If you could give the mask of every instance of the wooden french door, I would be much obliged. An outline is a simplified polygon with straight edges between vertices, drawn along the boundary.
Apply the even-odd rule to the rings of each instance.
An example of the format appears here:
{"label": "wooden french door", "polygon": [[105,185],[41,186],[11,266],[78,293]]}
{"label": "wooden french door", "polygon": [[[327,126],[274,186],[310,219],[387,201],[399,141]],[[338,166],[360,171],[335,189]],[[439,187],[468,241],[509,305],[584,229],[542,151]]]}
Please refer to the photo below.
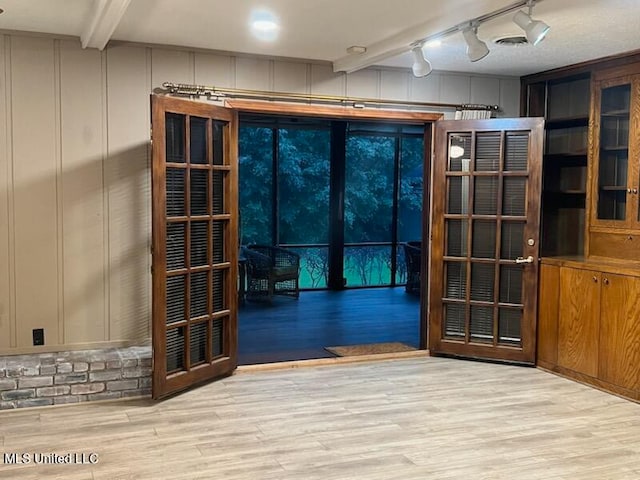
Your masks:
{"label": "wooden french door", "polygon": [[429,345],[430,353],[535,364],[536,321],[543,124],[543,119],[524,118],[497,120],[437,121],[433,178],[432,246],[430,280]]}
{"label": "wooden french door", "polygon": [[159,398],[187,388],[194,384],[230,374],[237,367],[237,219],[238,215],[237,188],[237,115],[234,111],[200,102],[164,96],[152,95],[153,158],[152,162],[153,312],[152,331],[153,353],[153,398]]}

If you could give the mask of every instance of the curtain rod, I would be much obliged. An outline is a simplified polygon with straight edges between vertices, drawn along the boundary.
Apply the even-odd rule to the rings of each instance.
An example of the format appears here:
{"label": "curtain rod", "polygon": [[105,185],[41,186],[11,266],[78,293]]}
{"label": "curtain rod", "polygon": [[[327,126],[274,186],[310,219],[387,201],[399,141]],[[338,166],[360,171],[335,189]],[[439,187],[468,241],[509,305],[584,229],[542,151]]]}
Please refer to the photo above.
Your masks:
{"label": "curtain rod", "polygon": [[400,101],[355,97],[346,97],[327,95],[321,95],[263,91],[259,90],[226,88],[180,83],[163,82],[163,86],[169,93],[174,95],[205,96],[216,99],[233,98],[273,101],[308,102],[313,103],[338,104],[355,108],[365,108],[369,106],[392,106],[410,108],[434,108],[464,110],[483,110],[496,111],[500,110],[499,105],[469,104],[463,104],[428,102]]}

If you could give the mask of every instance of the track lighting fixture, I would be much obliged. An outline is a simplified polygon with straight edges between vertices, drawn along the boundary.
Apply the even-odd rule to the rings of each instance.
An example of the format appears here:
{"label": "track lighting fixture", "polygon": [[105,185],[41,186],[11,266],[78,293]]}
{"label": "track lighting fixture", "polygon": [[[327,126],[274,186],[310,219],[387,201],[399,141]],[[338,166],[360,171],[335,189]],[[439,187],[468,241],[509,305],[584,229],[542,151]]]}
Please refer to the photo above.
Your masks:
{"label": "track lighting fixture", "polygon": [[[422,47],[429,46],[434,42],[438,42],[446,37],[462,33],[467,45],[467,54],[471,62],[476,62],[488,55],[489,51],[487,44],[478,38],[477,33],[480,26],[485,23],[506,15],[517,12],[512,20],[524,30],[529,44],[536,45],[544,38],[550,28],[546,23],[531,18],[533,6],[544,0],[514,0],[511,4],[477,17],[466,20],[441,31],[434,32],[426,36],[421,36],[421,31],[428,30],[429,25],[412,27],[405,32],[370,46],[356,56],[352,54],[335,61],[333,65],[334,72],[344,72],[351,73],[366,67],[377,64],[382,60],[395,56],[408,50],[412,52],[414,60],[412,67],[414,74],[419,77],[428,75],[431,71],[431,65],[425,57]],[[528,7],[528,14],[522,9]]]}
{"label": "track lighting fixture", "polygon": [[519,27],[523,29],[526,35],[528,42],[535,46],[544,39],[550,28],[547,24],[539,20],[533,20],[531,16],[534,2],[529,1],[527,5],[529,10],[528,14],[521,10],[516,13],[513,20]]}
{"label": "track lighting fixture", "polygon": [[432,72],[432,67],[429,61],[425,58],[424,53],[422,48],[422,44],[412,47],[412,52],[414,59],[412,70],[415,77],[423,77],[428,75]]}
{"label": "track lighting fixture", "polygon": [[472,63],[480,60],[489,54],[489,49],[486,43],[480,40],[477,35],[477,27],[470,25],[463,30],[463,36],[467,44],[467,55]]}

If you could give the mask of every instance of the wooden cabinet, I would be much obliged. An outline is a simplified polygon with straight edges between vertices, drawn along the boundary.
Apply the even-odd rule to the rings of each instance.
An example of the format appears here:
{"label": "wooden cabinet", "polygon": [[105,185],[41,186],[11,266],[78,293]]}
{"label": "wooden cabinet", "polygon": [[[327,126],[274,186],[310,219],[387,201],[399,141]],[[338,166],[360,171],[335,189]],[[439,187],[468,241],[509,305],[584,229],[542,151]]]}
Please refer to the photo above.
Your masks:
{"label": "wooden cabinet", "polygon": [[640,251],[640,139],[637,133],[640,129],[640,63],[634,63],[626,66],[595,72],[592,89],[590,137],[589,202],[589,220],[588,255],[636,260]]}
{"label": "wooden cabinet", "polygon": [[598,377],[598,345],[600,325],[600,272],[565,267],[560,269],[560,293],[558,327],[558,365],[565,368],[594,377]]}
{"label": "wooden cabinet", "polygon": [[609,274],[605,274],[602,281],[600,338],[599,351],[599,377],[605,381],[631,390],[640,391],[640,279],[628,276]]}
{"label": "wooden cabinet", "polygon": [[591,175],[591,227],[600,227],[638,229],[640,225],[638,214],[640,179],[640,143],[633,132],[640,131],[640,64],[634,64],[624,68],[620,68],[598,72],[594,75],[592,107],[593,111],[591,129],[591,156],[592,160]]}
{"label": "wooden cabinet", "polygon": [[579,261],[555,258],[543,260],[540,283],[537,361],[539,366],[564,375],[640,401],[640,273],[636,268],[592,261]]}

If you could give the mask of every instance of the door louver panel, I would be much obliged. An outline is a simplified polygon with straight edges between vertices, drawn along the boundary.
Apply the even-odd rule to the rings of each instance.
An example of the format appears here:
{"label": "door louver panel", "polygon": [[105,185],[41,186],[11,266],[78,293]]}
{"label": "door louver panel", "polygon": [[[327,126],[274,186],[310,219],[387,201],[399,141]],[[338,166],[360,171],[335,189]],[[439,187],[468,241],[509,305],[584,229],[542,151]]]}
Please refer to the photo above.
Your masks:
{"label": "door louver panel", "polygon": [[208,272],[191,273],[190,292],[190,318],[193,319],[207,315],[207,288]]}
{"label": "door louver panel", "polygon": [[185,268],[185,224],[181,223],[171,223],[167,225],[167,249],[166,253],[167,261],[167,270],[176,270]]}
{"label": "door louver panel", "polygon": [[475,169],[477,171],[498,171],[500,167],[500,150],[501,136],[499,132],[494,133],[484,134],[477,134],[476,150]]}
{"label": "door louver panel", "polygon": [[191,366],[196,366],[205,362],[206,361],[207,339],[207,323],[201,323],[197,324],[192,324],[190,328],[190,360]]}
{"label": "door louver panel", "polygon": [[447,337],[465,337],[465,324],[466,310],[465,305],[459,304],[445,304],[444,327],[444,335]]}
{"label": "door louver panel", "polygon": [[190,170],[191,175],[190,208],[192,216],[207,215],[208,213],[207,193],[208,189],[208,171],[204,170]]}
{"label": "door louver panel", "polygon": [[523,171],[527,171],[528,160],[529,156],[529,134],[509,133],[506,135],[505,160],[505,171],[518,172]]}
{"label": "door louver panel", "polygon": [[167,278],[166,319],[167,324],[181,322],[186,319],[185,311],[186,305],[186,291],[185,276],[174,276]]}
{"label": "door louver panel", "polygon": [[191,222],[191,237],[190,241],[191,249],[191,255],[190,259],[192,268],[208,265],[208,256],[207,258],[209,240],[208,229],[209,222]]}
{"label": "door louver panel", "polygon": [[184,345],[184,327],[178,327],[167,331],[166,338],[166,371],[169,373],[181,370],[185,368],[184,357],[185,352]]}
{"label": "door louver panel", "polygon": [[185,215],[185,170],[183,169],[168,168],[166,171],[166,215],[169,217],[181,217]]}

